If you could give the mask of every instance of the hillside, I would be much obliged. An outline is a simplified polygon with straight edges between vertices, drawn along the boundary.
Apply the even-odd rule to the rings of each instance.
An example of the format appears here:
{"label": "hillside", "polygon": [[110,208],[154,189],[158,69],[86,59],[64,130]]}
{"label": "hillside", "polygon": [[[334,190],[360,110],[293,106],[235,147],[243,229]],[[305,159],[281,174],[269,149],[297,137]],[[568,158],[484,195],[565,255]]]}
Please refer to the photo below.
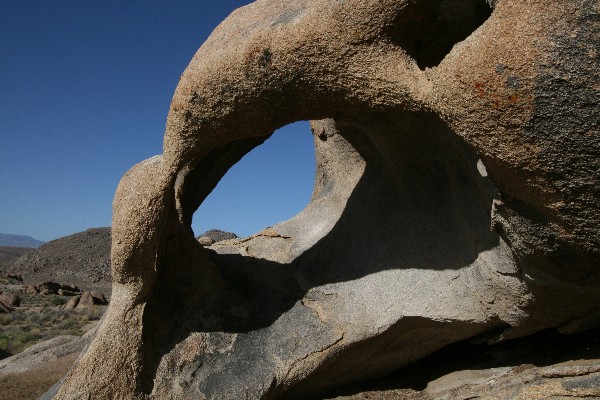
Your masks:
{"label": "hillside", "polygon": [[28,236],[0,233],[0,247],[15,247],[36,248],[44,244],[44,242],[33,238]]}
{"label": "hillside", "polygon": [[25,254],[4,268],[7,273],[21,274],[26,282],[38,282],[50,280],[66,283],[111,283],[110,260],[111,232],[109,227],[104,228],[94,228],[48,242],[40,247]]}
{"label": "hillside", "polygon": [[32,248],[24,247],[16,247],[0,246],[0,270],[3,270],[6,266],[10,264],[16,259],[28,252],[33,250]]}

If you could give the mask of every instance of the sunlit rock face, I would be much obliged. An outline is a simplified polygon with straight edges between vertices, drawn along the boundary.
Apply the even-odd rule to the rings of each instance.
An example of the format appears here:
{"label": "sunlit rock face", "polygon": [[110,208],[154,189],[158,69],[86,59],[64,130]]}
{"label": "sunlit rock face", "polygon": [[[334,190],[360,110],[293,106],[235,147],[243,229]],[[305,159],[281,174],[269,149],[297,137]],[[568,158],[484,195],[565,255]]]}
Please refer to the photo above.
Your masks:
{"label": "sunlit rock face", "polygon": [[[383,375],[419,359],[450,343],[476,336],[494,342],[522,336],[548,327],[571,333],[600,324],[600,147],[597,122],[597,4],[593,1],[533,2],[529,1],[387,0],[260,0],[229,15],[201,47],[182,76],[172,101],[164,141],[164,153],[134,166],[122,179],[114,200],[112,256],[113,292],[111,304],[94,340],[62,383],[46,396],[61,399],[99,398],[154,399],[302,399],[352,381]],[[310,118],[318,161],[312,202],[295,217],[247,238],[226,240],[204,248],[191,231],[192,215],[228,169],[280,126]]]}

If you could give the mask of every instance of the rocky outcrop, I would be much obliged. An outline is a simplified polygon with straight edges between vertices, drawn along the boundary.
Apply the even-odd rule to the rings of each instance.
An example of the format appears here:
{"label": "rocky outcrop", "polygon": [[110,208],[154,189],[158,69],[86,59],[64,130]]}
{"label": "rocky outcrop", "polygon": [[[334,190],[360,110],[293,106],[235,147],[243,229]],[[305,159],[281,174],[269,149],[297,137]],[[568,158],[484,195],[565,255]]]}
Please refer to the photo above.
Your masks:
{"label": "rocky outcrop", "polygon": [[526,399],[530,400],[566,397],[579,398],[600,398],[600,365],[599,360],[574,360],[546,367],[537,368],[533,366],[522,368],[498,368],[482,371],[458,371],[431,383],[425,391],[429,398],[439,400],[465,399],[474,398],[494,400],[515,400]]}
{"label": "rocky outcrop", "polygon": [[92,336],[87,334],[84,338],[78,336],[68,335],[62,335],[37,344],[20,353],[4,359],[0,361],[0,378],[27,371],[39,365],[71,354],[80,352],[84,345]]}
{"label": "rocky outcrop", "polygon": [[204,246],[208,246],[220,241],[234,239],[239,238],[235,233],[227,232],[216,229],[212,229],[205,232],[197,237],[198,242]]}
{"label": "rocky outcrop", "polygon": [[89,292],[85,291],[80,294],[72,297],[63,305],[58,308],[65,309],[75,309],[79,310],[86,309],[90,309],[97,305],[107,305],[108,301],[102,292],[97,291],[93,291]]}
{"label": "rocky outcrop", "polygon": [[71,309],[75,309],[78,305],[81,298],[80,294],[75,296],[71,297],[62,307],[62,308],[67,310]]}
{"label": "rocky outcrop", "polygon": [[94,299],[89,292],[84,292],[80,297],[76,309],[92,308],[94,305]]}
{"label": "rocky outcrop", "polygon": [[[549,327],[571,334],[600,324],[600,157],[600,138],[597,134],[597,9],[593,1],[531,2],[522,0],[304,1],[260,0],[231,14],[201,47],[182,76],[175,93],[167,121],[163,154],[137,164],[121,180],[113,202],[112,301],[96,336],[57,390],[56,399],[103,398],[304,399],[347,383],[384,375],[465,338],[484,338],[491,343],[521,337]],[[312,119],[317,161],[315,189],[309,206],[295,217],[249,238],[219,242],[206,249],[192,236],[191,217],[225,172],[246,153],[264,141],[275,128],[301,119]]]}
{"label": "rocky outcrop", "polygon": [[[32,395],[26,391],[33,385],[45,385],[52,386],[52,378],[66,372],[76,359],[78,354],[89,345],[95,333],[95,327],[91,326],[83,336],[62,335],[34,345],[22,352],[0,360],[0,381],[3,385],[2,398],[22,398],[26,392],[30,397]],[[52,398],[52,388],[51,386],[48,399]]]}
{"label": "rocky outcrop", "polygon": [[76,285],[66,285],[55,282],[50,281],[48,282],[44,282],[36,285],[34,284],[27,284],[23,286],[23,292],[28,293],[35,294],[50,295],[73,296],[82,292]]}
{"label": "rocky outcrop", "polygon": [[28,252],[5,266],[6,273],[20,274],[27,281],[72,281],[80,283],[97,284],[107,283],[111,282],[110,267],[110,253],[111,237],[110,228],[95,228],[51,241],[34,250]]}

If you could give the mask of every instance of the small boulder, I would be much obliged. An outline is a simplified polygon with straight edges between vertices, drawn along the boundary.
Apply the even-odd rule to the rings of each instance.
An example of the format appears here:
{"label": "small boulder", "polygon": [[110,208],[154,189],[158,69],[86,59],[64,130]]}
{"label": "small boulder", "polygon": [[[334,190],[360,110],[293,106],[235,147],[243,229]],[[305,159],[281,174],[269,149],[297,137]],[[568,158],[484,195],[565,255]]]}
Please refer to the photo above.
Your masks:
{"label": "small boulder", "polygon": [[88,292],[84,291],[79,300],[79,302],[76,307],[76,309],[93,308],[94,304],[94,299],[90,293],[91,292]]}
{"label": "small boulder", "polygon": [[103,293],[99,291],[91,291],[90,294],[92,297],[94,301],[94,304],[104,305],[108,304],[108,302],[105,297]]}
{"label": "small boulder", "polygon": [[9,313],[14,310],[13,309],[5,305],[1,302],[0,303],[0,313]]}
{"label": "small boulder", "polygon": [[79,303],[81,296],[79,295],[77,295],[73,297],[64,305],[63,309],[73,309],[77,307]]}
{"label": "small boulder", "polygon": [[21,302],[20,298],[16,295],[10,292],[0,292],[0,302],[7,306],[12,307],[16,307],[20,306],[20,302]]}
{"label": "small boulder", "polygon": [[38,294],[39,292],[38,288],[36,286],[31,284],[28,284],[23,286],[23,292],[29,294]]}
{"label": "small boulder", "polygon": [[213,244],[214,242],[214,240],[207,236],[201,236],[197,238],[197,241],[203,246],[209,246]]}
{"label": "small boulder", "polygon": [[238,238],[238,236],[234,233],[224,231],[216,229],[212,229],[205,232],[198,237],[198,239],[206,237],[212,240],[211,244],[214,243],[225,240],[234,239]]}

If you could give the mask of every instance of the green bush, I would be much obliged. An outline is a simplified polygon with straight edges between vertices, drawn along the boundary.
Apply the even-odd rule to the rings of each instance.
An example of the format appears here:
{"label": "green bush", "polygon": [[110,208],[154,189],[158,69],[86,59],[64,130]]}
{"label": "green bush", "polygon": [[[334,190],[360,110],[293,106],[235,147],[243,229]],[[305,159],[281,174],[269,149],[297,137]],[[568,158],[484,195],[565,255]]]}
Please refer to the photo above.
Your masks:
{"label": "green bush", "polygon": [[14,337],[10,346],[11,353],[14,354],[21,352],[35,343],[38,339],[42,338],[40,334],[35,334],[28,332],[17,332]]}
{"label": "green bush", "polygon": [[97,305],[92,308],[88,308],[86,311],[85,318],[82,319],[85,321],[90,321],[99,320],[102,316],[105,311],[106,307],[98,306]]}
{"label": "green bush", "polygon": [[26,319],[26,322],[33,324],[39,324],[41,320],[41,318],[40,314],[35,313],[29,314]]}
{"label": "green bush", "polygon": [[67,303],[67,301],[65,297],[60,296],[56,296],[52,298],[50,302],[52,305],[57,306],[62,305]]}
{"label": "green bush", "polygon": [[29,332],[20,332],[15,335],[14,341],[15,339],[15,342],[20,342],[26,344],[33,341],[39,337],[39,336],[36,335]]}
{"label": "green bush", "polygon": [[11,313],[11,318],[15,321],[23,321],[27,318],[26,314],[20,311],[15,311]]}
{"label": "green bush", "polygon": [[0,334],[0,349],[7,350],[8,350],[9,342],[9,338],[6,336],[2,334]]}
{"label": "green bush", "polygon": [[58,324],[57,327],[60,330],[65,330],[72,331],[77,329],[78,325],[77,321],[73,319],[65,319]]}

